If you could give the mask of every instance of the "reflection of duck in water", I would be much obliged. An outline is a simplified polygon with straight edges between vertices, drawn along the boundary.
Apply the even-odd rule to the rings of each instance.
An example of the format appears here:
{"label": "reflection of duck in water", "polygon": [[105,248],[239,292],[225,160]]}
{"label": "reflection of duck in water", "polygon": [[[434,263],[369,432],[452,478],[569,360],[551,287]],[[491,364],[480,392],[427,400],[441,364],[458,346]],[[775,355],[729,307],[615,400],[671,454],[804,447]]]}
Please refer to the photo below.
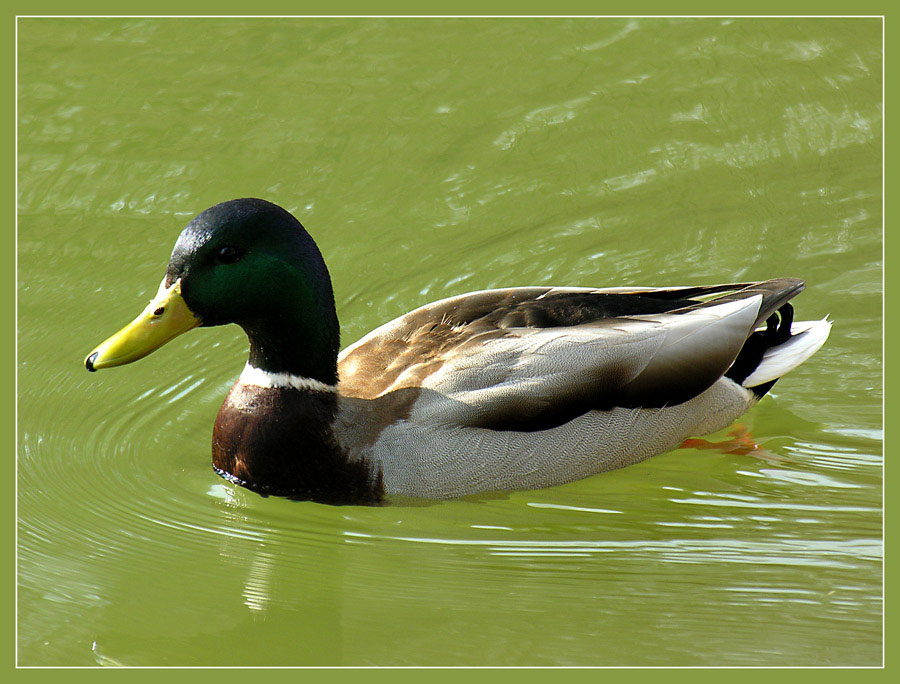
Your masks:
{"label": "reflection of duck in water", "polygon": [[339,331],[329,274],[313,239],[287,211],[261,199],[240,199],[216,205],[193,219],[178,239],[158,295],[135,321],[95,349],[85,361],[89,371],[138,360],[191,327],[238,323],[250,339],[249,361],[218,414],[213,435],[213,465],[222,476],[258,492],[337,503],[376,503],[389,494],[444,498],[484,491],[548,487],[633,463],[678,446],[685,438],[722,429],[747,410],[784,374],[813,355],[829,335],[830,322],[793,323],[789,300],[803,289],[802,280],[788,279],[714,286],[662,288],[571,288],[525,287],[474,292],[428,304],[374,330],[338,355]]}

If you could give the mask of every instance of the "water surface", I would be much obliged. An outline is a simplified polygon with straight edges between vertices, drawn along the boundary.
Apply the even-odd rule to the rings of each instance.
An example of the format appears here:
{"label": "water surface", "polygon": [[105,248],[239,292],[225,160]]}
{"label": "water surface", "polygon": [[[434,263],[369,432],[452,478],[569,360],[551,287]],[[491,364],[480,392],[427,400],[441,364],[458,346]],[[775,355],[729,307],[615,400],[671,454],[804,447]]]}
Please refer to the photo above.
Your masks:
{"label": "water surface", "polygon": [[[876,665],[882,661],[882,374],[881,23],[876,20],[330,20],[24,19],[19,21],[18,426],[18,658],[21,665],[425,665]],[[381,323],[431,300],[486,287],[541,284],[597,286],[707,284],[782,276],[804,277],[809,287],[796,301],[799,319],[831,317],[835,324],[829,344],[743,418],[765,457],[682,449],[629,468],[556,488],[443,502],[400,501],[386,508],[334,507],[259,497],[216,477],[209,464],[210,433],[217,408],[245,362],[246,339],[237,327],[193,331],[137,364],[89,376],[80,364],[89,349],[134,316],[156,290],[175,238],[189,218],[216,202],[240,196],[262,196],[293,211],[318,241],[332,274],[345,346]]]}

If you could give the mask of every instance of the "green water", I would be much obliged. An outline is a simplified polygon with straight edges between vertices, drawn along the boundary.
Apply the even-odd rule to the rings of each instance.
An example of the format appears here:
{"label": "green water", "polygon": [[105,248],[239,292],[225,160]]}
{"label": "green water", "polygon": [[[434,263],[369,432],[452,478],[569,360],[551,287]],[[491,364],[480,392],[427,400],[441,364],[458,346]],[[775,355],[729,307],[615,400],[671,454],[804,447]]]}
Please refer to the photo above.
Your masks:
{"label": "green water", "polygon": [[[375,664],[594,665],[877,665],[882,653],[881,23],[877,20],[24,20],[18,31],[18,660],[21,665]],[[629,468],[552,489],[375,508],[335,507],[260,497],[216,477],[209,464],[210,433],[218,406],[246,360],[246,339],[237,327],[193,331],[137,364],[97,374],[86,374],[81,362],[90,348],[133,317],[156,290],[174,240],[190,217],[216,202],[240,196],[265,197],[293,211],[315,237],[331,269],[345,347],[375,326],[426,302],[466,291],[509,285],[679,285],[797,276],[809,286],[795,301],[799,320],[831,316],[835,327],[826,346],[743,419],[765,457],[682,449]]]}

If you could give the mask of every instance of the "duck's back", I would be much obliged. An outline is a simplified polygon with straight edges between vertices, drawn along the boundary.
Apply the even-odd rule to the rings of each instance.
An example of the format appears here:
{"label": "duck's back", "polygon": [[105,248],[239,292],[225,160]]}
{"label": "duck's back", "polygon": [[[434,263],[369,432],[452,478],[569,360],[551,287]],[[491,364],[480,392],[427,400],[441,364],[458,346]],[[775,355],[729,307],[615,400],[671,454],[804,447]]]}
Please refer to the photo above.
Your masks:
{"label": "duck's back", "polygon": [[[801,280],[783,280],[709,287],[652,289],[518,288],[472,293],[430,304],[380,327],[343,352],[339,358],[340,391],[347,401],[345,434],[366,435],[357,441],[367,456],[380,464],[387,491],[423,496],[453,496],[482,490],[549,486],[631,463],[677,446],[686,437],[723,428],[744,412],[760,395],[740,385],[741,378],[725,378],[754,330],[803,287]],[[790,322],[782,317],[781,333],[776,322],[773,334],[790,337]]]}

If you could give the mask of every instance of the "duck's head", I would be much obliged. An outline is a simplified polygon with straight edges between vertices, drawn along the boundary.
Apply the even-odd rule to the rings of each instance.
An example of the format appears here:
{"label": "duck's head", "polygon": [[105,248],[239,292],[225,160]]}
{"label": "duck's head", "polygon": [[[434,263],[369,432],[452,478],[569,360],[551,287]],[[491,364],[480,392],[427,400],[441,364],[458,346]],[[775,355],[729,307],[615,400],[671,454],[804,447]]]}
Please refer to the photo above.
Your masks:
{"label": "duck's head", "polygon": [[336,383],[336,357],[339,344],[338,327],[330,278],[318,248],[304,228],[287,210],[261,199],[239,199],[218,204],[195,217],[179,235],[157,295],[134,321],[93,350],[84,362],[89,371],[126,364],[146,356],[175,337],[195,327],[236,323],[246,330],[251,344],[249,364],[269,372],[284,372],[316,379],[331,384]]}

